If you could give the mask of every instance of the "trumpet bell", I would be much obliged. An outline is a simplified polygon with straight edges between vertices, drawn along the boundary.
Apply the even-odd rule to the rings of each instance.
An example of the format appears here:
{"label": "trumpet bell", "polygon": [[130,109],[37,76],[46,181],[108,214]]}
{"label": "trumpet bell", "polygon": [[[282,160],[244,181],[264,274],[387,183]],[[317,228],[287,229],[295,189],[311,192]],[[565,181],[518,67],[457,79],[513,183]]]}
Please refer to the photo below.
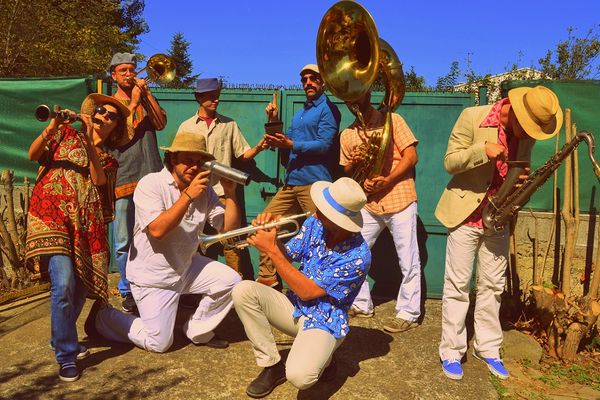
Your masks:
{"label": "trumpet bell", "polygon": [[148,60],[145,68],[150,79],[160,85],[162,85],[171,82],[175,78],[176,74],[176,67],[175,63],[172,58],[162,53],[158,53],[151,56]]}
{"label": "trumpet bell", "polygon": [[317,61],[321,75],[329,90],[337,97],[347,101],[357,100],[369,90],[377,77],[379,66],[379,37],[376,26],[369,12],[359,4],[353,1],[340,1],[332,6],[325,14],[320,24],[317,36]]}

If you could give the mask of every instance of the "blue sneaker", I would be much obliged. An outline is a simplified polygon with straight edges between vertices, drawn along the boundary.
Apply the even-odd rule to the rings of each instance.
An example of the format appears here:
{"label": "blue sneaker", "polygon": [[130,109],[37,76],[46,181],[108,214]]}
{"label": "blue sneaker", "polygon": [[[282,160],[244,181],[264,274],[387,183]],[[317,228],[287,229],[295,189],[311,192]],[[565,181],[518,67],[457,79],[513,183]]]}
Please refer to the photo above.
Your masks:
{"label": "blue sneaker", "polygon": [[497,377],[502,380],[507,379],[510,375],[503,363],[502,359],[498,358],[486,358],[479,355],[473,350],[473,356],[477,359],[484,361],[487,365],[490,372]]}
{"label": "blue sneaker", "polygon": [[446,360],[442,360],[442,368],[445,375],[449,378],[454,380],[458,380],[462,379],[463,375],[463,371],[461,363],[459,359],[448,359]]}
{"label": "blue sneaker", "polygon": [[79,379],[80,375],[79,376],[79,371],[75,362],[68,362],[60,364],[59,377],[62,381],[69,382],[75,381]]}

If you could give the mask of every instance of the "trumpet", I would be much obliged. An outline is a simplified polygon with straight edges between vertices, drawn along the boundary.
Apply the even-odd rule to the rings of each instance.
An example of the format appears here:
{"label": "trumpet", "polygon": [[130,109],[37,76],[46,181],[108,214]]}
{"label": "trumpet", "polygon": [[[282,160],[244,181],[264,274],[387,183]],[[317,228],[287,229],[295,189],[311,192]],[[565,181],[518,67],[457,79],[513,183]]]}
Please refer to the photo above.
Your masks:
{"label": "trumpet", "polygon": [[80,116],[71,114],[68,110],[64,110],[58,105],[54,105],[52,109],[46,105],[40,105],[35,109],[34,114],[37,120],[43,122],[49,119],[58,117],[61,120],[68,122],[80,121]]}
{"label": "trumpet", "polygon": [[199,234],[199,243],[201,251],[205,254],[208,248],[214,244],[220,242],[226,249],[233,248],[243,249],[249,246],[246,239],[258,231],[273,228],[278,228],[277,238],[280,239],[294,236],[299,231],[300,225],[297,220],[308,217],[313,213],[307,212],[305,213],[284,217],[277,221],[270,222],[259,226],[250,226],[227,232],[221,234],[211,235]]}

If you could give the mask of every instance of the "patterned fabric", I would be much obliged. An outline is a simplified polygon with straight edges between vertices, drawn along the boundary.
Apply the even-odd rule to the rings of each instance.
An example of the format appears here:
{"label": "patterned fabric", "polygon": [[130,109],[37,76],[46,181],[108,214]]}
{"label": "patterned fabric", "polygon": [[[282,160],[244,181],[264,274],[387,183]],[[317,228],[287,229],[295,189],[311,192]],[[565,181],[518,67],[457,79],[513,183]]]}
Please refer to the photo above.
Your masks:
{"label": "patterned fabric", "polygon": [[[400,212],[417,199],[414,178],[414,171],[410,171],[395,185],[368,196],[365,208],[372,213],[379,215]],[[402,159],[401,152],[411,145],[416,145],[418,141],[403,118],[397,114],[392,114],[393,134],[386,153],[381,175],[386,177]],[[343,166],[350,165],[352,149],[367,140],[364,133],[356,122],[342,132],[340,140],[340,164]],[[374,113],[369,121],[365,121],[367,128],[367,135],[371,136],[377,132],[382,131],[385,119],[385,114],[379,113]]]}
{"label": "patterned fabric", "polygon": [[[109,259],[107,228],[103,211],[102,197],[89,176],[89,160],[81,134],[68,124],[62,131],[58,131],[54,136],[49,138],[48,143],[50,149],[56,149],[46,171],[36,183],[33,190],[28,213],[26,252],[26,259],[48,255],[62,254],[72,257],[76,276],[81,279],[89,293],[107,299],[108,295],[107,275]],[[105,152],[100,157],[103,168],[112,177],[118,166],[117,161]],[[47,278],[47,270],[42,270],[41,274]]]}
{"label": "patterned fabric", "polygon": [[[504,98],[495,103],[489,113],[479,126],[481,128],[486,128],[493,127],[498,129],[498,143],[508,149],[508,159],[513,160],[517,152],[518,140],[511,135],[508,136],[500,122],[500,113],[503,106],[510,103],[509,98]],[[496,194],[503,182],[508,170],[508,163],[504,160],[497,160],[495,166],[491,183],[485,196],[478,208],[474,210],[472,214],[464,221],[466,225],[474,227],[483,228],[482,214],[484,209],[488,203],[488,198]]]}
{"label": "patterned fabric", "polygon": [[294,317],[306,316],[304,329],[321,329],[330,333],[337,339],[344,337],[349,331],[348,317],[347,313],[368,273],[371,261],[371,254],[367,244],[359,233],[355,234],[349,239],[331,249],[326,247],[325,234],[322,223],[314,216],[308,218],[304,223],[299,233],[286,244],[286,250],[291,259],[301,264],[300,271],[325,291],[327,295],[308,301],[303,301],[291,290],[286,294],[295,307]]}
{"label": "patterned fabric", "polygon": [[[128,123],[132,124],[134,131],[134,135],[131,141],[124,146],[114,149],[110,151],[111,155],[118,161],[119,167],[116,183],[115,194],[117,199],[125,197],[133,194],[138,181],[144,176],[150,173],[160,171],[163,166],[162,161],[160,157],[156,135],[155,128],[144,107],[140,104],[132,115],[128,119]],[[129,106],[129,100],[119,100],[126,106]]]}
{"label": "patterned fabric", "polygon": [[[197,114],[182,123],[179,127],[177,133],[184,132],[196,133],[205,137],[207,141],[207,152],[213,155],[217,161],[227,166],[231,166],[233,160],[242,156],[242,155],[251,148],[243,135],[237,123],[232,119],[222,115],[217,114],[208,127],[207,122],[201,118]],[[218,196],[224,196],[224,191],[219,181],[219,177],[215,174],[211,174],[211,184]]]}

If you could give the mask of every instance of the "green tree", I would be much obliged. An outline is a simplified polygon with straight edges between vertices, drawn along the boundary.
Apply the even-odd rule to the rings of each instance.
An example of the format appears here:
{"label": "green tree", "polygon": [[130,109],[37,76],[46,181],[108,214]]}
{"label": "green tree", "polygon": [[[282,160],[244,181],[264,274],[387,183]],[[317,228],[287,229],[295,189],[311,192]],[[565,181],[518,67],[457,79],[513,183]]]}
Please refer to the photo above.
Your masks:
{"label": "green tree", "polygon": [[404,72],[405,80],[406,91],[415,92],[424,92],[431,90],[426,86],[424,77],[417,74],[414,69],[414,66],[411,66],[409,72]]}
{"label": "green tree", "polygon": [[585,79],[589,77],[596,78],[600,75],[600,65],[594,63],[600,52],[600,37],[598,32],[599,24],[591,28],[584,37],[577,37],[575,34],[575,29],[570,26],[567,30],[567,39],[558,42],[554,51],[549,49],[545,56],[539,59],[539,63],[544,77],[552,79]]}
{"label": "green tree", "polygon": [[177,74],[175,78],[168,84],[164,87],[177,88],[187,88],[191,87],[195,80],[196,80],[200,74],[192,75],[193,69],[193,65],[189,53],[189,47],[190,43],[185,39],[182,33],[179,32],[174,34],[168,54],[173,60],[176,66]]}
{"label": "green tree", "polygon": [[448,74],[442,77],[438,78],[435,89],[437,91],[445,92],[446,91],[453,91],[455,86],[458,82],[458,78],[460,74],[459,61],[453,61],[451,65],[450,70]]}
{"label": "green tree", "polygon": [[105,74],[113,53],[121,51],[134,51],[139,43],[139,35],[148,32],[148,26],[142,16],[145,4],[143,0],[96,0],[91,2],[80,0],[0,0],[0,71],[1,77],[34,77]]}

